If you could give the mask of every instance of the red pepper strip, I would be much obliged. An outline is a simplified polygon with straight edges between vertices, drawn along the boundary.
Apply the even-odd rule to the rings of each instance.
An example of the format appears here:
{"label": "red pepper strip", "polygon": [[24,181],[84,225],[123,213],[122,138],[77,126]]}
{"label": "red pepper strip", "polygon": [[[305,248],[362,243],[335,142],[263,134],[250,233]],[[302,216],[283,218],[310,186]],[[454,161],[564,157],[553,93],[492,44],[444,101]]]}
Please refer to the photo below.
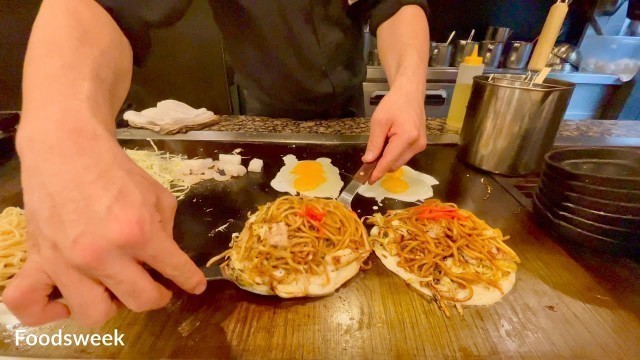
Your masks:
{"label": "red pepper strip", "polygon": [[418,210],[422,213],[426,213],[441,212],[458,213],[457,209],[453,208],[443,207],[424,207],[422,208],[418,208]]}
{"label": "red pepper strip", "polygon": [[313,223],[317,229],[320,236],[324,236],[324,231],[322,227],[321,228],[321,224],[323,220],[326,215],[326,211],[317,211],[314,209],[309,207],[305,207],[303,210],[302,215],[307,219]]}
{"label": "red pepper strip", "polygon": [[436,208],[431,207],[427,207],[420,213],[416,216],[420,219],[463,219],[467,217],[457,211],[457,209],[444,207]]}
{"label": "red pepper strip", "polygon": [[417,218],[422,219],[449,219],[460,218],[460,216],[444,213],[432,213],[428,214],[418,214]]}
{"label": "red pepper strip", "polygon": [[325,216],[326,216],[326,212],[322,211],[317,211],[314,209],[309,207],[305,207],[303,211],[303,215],[308,219],[315,222],[322,222]]}

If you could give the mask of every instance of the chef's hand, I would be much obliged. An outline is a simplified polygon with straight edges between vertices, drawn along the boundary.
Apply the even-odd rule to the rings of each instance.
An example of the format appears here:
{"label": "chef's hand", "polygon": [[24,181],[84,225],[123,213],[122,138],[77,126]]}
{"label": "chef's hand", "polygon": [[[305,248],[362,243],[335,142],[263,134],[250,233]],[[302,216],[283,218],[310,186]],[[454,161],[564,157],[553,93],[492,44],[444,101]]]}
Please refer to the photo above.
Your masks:
{"label": "chef's hand", "polygon": [[371,176],[369,182],[373,184],[383,177],[387,172],[395,171],[405,164],[415,155],[424,150],[427,144],[426,135],[424,100],[424,95],[419,92],[405,90],[401,88],[391,89],[376,108],[371,119],[370,134],[366,151],[361,160],[366,163],[372,162],[379,158],[378,163]]}
{"label": "chef's hand", "polygon": [[[44,135],[45,129],[22,129],[17,142],[22,168],[22,182],[28,230],[29,251],[28,260],[21,272],[10,283],[3,295],[3,301],[24,325],[35,326],[71,316],[83,326],[92,327],[102,324],[116,313],[120,302],[133,311],[143,311],[164,307],[171,298],[171,292],[151,278],[141,264],[146,263],[187,291],[195,294],[203,292],[207,284],[203,274],[178,246],[172,237],[173,221],[177,203],[173,195],[130,160],[109,132],[95,123],[78,121],[73,140],[61,133]],[[64,301],[52,300],[48,297],[55,285],[61,291]]]}

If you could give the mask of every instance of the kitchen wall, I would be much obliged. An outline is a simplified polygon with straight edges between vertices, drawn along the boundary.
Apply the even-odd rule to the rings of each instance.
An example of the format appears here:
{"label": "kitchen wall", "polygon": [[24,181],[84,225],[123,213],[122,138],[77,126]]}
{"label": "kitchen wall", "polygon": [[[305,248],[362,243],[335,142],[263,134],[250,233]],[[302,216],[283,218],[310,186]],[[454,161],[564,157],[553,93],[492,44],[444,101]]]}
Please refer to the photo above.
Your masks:
{"label": "kitchen wall", "polygon": [[205,107],[219,114],[231,114],[231,106],[229,92],[229,85],[225,68],[221,35],[214,21],[207,0],[194,0],[188,11],[180,21],[169,28],[152,30],[152,51],[143,66],[134,68],[133,84],[125,105],[134,104],[136,108],[143,109],[154,105],[157,101],[171,98],[185,102],[194,107]]}
{"label": "kitchen wall", "polygon": [[[144,66],[134,69],[134,76],[131,90],[124,107],[140,109],[152,106],[158,101],[168,98],[184,101],[195,107],[206,107],[220,114],[232,113],[231,102],[232,97],[229,87],[232,76],[228,75],[225,65],[221,37],[212,17],[207,0],[194,0],[186,16],[172,27],[152,31],[153,50]],[[471,29],[476,29],[476,39],[483,39],[488,25],[506,26],[514,29],[514,39],[532,40],[537,36],[544,22],[548,9],[556,0],[525,1],[517,0],[429,0],[432,12],[430,24],[433,39],[444,42],[452,29],[458,30],[457,38],[466,38]],[[0,110],[20,110],[20,88],[23,60],[30,30],[40,4],[40,0],[0,0]],[[586,20],[595,7],[597,0],[574,0],[561,40],[576,44],[580,41],[586,26]],[[640,118],[640,109],[632,103],[640,103],[638,86],[636,86],[620,116],[627,119]],[[606,29],[612,28],[614,23],[620,23],[614,15],[605,25]],[[618,13],[626,13],[622,8]]]}
{"label": "kitchen wall", "polygon": [[[492,25],[511,28],[514,30],[513,39],[518,40],[531,41],[537,37],[541,30],[549,10],[556,0],[449,0],[429,0],[432,12],[430,23],[432,38],[436,41],[444,43],[453,29],[457,31],[456,39],[466,39],[472,29],[476,29],[476,40],[484,39],[487,28]],[[574,0],[571,5],[563,31],[560,37],[560,41],[577,45],[583,35],[586,24],[596,6],[597,0]]]}
{"label": "kitchen wall", "polygon": [[[627,22],[627,16],[628,2],[624,2],[621,6],[619,10],[613,14],[609,15],[604,15],[596,16],[595,18],[601,29],[604,35],[612,36],[616,36],[620,35],[623,28]],[[596,34],[595,30],[591,26],[587,28],[586,36],[595,36]]]}
{"label": "kitchen wall", "polygon": [[[155,105],[158,101],[170,98],[184,101],[195,107],[205,107],[219,114],[227,114],[231,112],[228,78],[225,69],[221,36],[214,22],[207,0],[195,0],[184,18],[169,28],[152,30],[152,52],[143,67],[135,68],[130,93],[123,107],[141,109]],[[0,110],[19,110],[21,106],[20,88],[22,73],[22,65],[30,31],[41,1],[33,0],[0,0]]]}
{"label": "kitchen wall", "polygon": [[31,27],[36,15],[40,2],[35,0],[0,0],[0,110],[19,110],[21,106],[20,93],[20,87],[22,75],[22,65]]}
{"label": "kitchen wall", "polygon": [[[640,75],[636,75],[635,79],[623,85],[621,89],[612,100],[611,113],[616,115],[611,115],[604,113],[610,118],[616,118],[622,120],[640,120],[640,81],[638,81]],[[629,22],[627,18],[627,12],[629,4],[628,1],[621,4],[620,8],[615,13],[606,15],[600,15],[596,14],[595,18],[604,36],[618,36],[624,33],[624,31]],[[592,26],[588,26],[585,37],[597,36],[596,32]]]}

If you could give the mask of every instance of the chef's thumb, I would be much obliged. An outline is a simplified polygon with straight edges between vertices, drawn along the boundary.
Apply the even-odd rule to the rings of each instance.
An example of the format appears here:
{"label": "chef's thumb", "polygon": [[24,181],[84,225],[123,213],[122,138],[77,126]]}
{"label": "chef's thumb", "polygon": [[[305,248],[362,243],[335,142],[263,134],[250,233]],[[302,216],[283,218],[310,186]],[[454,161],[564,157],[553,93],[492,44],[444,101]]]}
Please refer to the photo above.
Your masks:
{"label": "chef's thumb", "polygon": [[364,155],[361,160],[366,163],[372,162],[379,158],[380,155],[383,150],[387,137],[390,126],[382,122],[375,122],[372,120],[370,132],[367,147]]}

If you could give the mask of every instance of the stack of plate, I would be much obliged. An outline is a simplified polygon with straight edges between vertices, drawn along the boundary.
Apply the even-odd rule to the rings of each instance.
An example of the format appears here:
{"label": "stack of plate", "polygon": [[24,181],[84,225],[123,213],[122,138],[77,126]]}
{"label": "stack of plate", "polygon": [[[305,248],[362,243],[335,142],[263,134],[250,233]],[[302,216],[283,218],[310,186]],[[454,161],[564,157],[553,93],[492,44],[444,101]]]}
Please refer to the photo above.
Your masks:
{"label": "stack of plate", "polygon": [[640,151],[609,148],[570,148],[550,152],[545,157],[545,162],[539,186],[533,200],[534,213],[561,238],[591,248],[620,253],[640,254]]}

